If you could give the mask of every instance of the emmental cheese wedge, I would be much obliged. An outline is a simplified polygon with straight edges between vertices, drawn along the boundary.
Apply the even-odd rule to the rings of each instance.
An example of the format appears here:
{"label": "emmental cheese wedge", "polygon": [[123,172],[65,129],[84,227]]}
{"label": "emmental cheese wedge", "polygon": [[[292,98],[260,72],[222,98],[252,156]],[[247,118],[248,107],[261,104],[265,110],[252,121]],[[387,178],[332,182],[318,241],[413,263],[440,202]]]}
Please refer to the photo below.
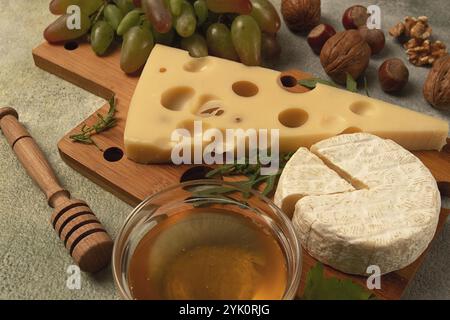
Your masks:
{"label": "emmental cheese wedge", "polygon": [[292,93],[283,88],[280,81],[280,72],[259,67],[248,67],[235,62],[213,57],[193,58],[185,51],[160,45],[156,45],[151,54],[139,81],[129,108],[124,138],[126,155],[132,160],[142,163],[163,163],[171,161],[171,153],[174,143],[171,139],[172,132],[178,128],[192,129],[194,121],[202,119],[204,131],[209,128],[226,129],[280,129],[280,152],[294,152],[300,147],[309,147],[322,140],[339,134],[363,131],[394,140],[408,150],[440,150],[445,144],[448,133],[448,123],[438,119],[368,97],[320,84],[308,93]]}
{"label": "emmental cheese wedge", "polygon": [[[369,266],[378,266],[383,274],[406,267],[418,258],[428,246],[434,235],[438,223],[441,201],[440,194],[435,180],[427,168],[413,155],[394,142],[363,133],[342,135],[325,140],[312,146],[311,151],[345,180],[351,183],[356,190],[332,194],[326,189],[319,195],[310,195],[302,197],[296,204],[293,219],[294,227],[303,247],[316,259],[338,270],[352,274],[365,275]],[[294,176],[296,170],[285,172],[297,184],[310,182],[301,175]]]}

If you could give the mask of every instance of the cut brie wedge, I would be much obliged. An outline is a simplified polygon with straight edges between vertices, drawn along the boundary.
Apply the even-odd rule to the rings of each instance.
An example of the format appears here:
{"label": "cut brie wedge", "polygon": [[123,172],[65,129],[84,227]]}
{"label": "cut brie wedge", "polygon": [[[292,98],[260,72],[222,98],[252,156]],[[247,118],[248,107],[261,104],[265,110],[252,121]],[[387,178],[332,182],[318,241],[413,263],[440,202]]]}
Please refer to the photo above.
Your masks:
{"label": "cut brie wedge", "polygon": [[291,158],[284,169],[279,180],[277,189],[274,198],[275,203],[291,218],[295,208],[295,204],[303,197],[309,195],[318,195],[339,193],[356,190],[350,184],[343,179],[334,171],[324,164],[322,160],[305,148],[300,148]]}
{"label": "cut brie wedge", "polygon": [[[333,137],[313,145],[310,153],[305,158],[317,156],[331,170],[341,177],[337,180],[334,176],[333,185],[348,183],[355,189],[336,193],[333,189],[327,188],[320,193],[310,187],[296,204],[293,219],[294,227],[303,247],[316,259],[338,270],[352,274],[365,275],[369,266],[378,266],[383,274],[406,267],[418,258],[425,250],[433,238],[438,222],[441,200],[436,182],[427,168],[412,154],[394,142],[363,133]],[[307,186],[311,183],[310,179],[299,173],[303,170],[293,167],[302,165],[295,157],[287,165],[283,174],[284,179],[278,187],[277,194],[288,194],[289,190],[285,185],[300,185]],[[281,207],[285,206],[286,198],[276,198],[276,203]],[[317,179],[326,177],[322,170]]]}

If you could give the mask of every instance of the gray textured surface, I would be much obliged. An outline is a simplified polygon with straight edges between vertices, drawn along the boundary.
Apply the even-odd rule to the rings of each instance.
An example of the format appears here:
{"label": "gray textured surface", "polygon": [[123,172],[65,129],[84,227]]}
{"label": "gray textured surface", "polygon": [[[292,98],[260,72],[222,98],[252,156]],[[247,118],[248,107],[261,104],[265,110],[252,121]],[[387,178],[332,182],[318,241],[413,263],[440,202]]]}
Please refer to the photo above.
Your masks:
{"label": "gray textured surface", "polygon": [[[48,0],[1,0],[0,23],[0,105],[16,107],[22,120],[48,156],[63,184],[78,198],[86,200],[113,236],[117,234],[119,227],[131,208],[74,171],[62,162],[56,148],[57,140],[100,106],[104,101],[35,67],[32,60],[31,49],[42,41],[41,32],[53,18],[47,8]],[[2,137],[0,140],[0,299],[20,298],[25,299],[116,299],[110,268],[94,276],[82,275],[82,290],[70,290],[66,288],[67,267],[71,264],[71,260],[49,224],[50,210],[38,189],[26,175]],[[429,256],[405,295],[405,299],[450,299],[450,276],[447,270],[450,259],[450,225],[446,224],[443,232],[433,244]],[[448,6],[448,0],[435,0],[427,2],[415,0],[397,1],[358,1],[363,4],[379,4],[383,12],[383,28],[387,29],[406,15],[429,15],[436,35],[450,45],[450,17],[447,11],[440,10]],[[376,97],[449,120],[449,116],[434,110],[425,103],[420,90],[428,69],[410,67],[411,75],[410,84],[400,97],[388,96],[381,92],[375,77],[377,67],[383,59],[394,56],[405,58],[403,50],[389,38],[386,50],[378,57],[372,60],[368,73],[371,94]],[[284,49],[281,60],[275,67],[279,69],[298,68],[324,77],[318,58],[312,54],[303,38],[292,34],[283,26],[280,36]],[[340,16],[345,8],[356,2],[351,0],[340,1],[322,0],[323,20],[340,28]]]}

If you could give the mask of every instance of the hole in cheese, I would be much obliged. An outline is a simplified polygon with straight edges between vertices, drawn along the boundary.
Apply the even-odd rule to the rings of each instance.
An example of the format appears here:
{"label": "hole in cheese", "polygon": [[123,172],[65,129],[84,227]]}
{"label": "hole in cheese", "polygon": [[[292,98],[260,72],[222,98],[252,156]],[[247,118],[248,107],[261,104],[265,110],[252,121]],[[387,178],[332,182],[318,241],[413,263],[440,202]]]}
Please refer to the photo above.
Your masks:
{"label": "hole in cheese", "polygon": [[327,115],[322,118],[320,124],[324,127],[331,128],[335,128],[337,127],[342,128],[346,126],[346,119],[340,116]]}
{"label": "hole in cheese", "polygon": [[207,57],[203,57],[201,58],[195,58],[184,64],[183,69],[189,72],[199,72],[203,71],[207,69],[210,61]]}
{"label": "hole in cheese", "polygon": [[285,76],[280,77],[280,80],[281,84],[285,87],[290,88],[294,87],[298,85],[298,82],[296,78],[292,76],[288,75],[283,75]]}
{"label": "hole in cheese", "polygon": [[213,95],[204,95],[199,98],[196,109],[193,114],[195,114],[202,117],[221,116],[225,113],[225,108],[222,101],[215,96]]}
{"label": "hole in cheese", "polygon": [[347,128],[340,133],[341,135],[344,134],[348,134],[359,133],[363,132],[363,130],[357,127],[349,127]]}
{"label": "hole in cheese", "polygon": [[164,73],[168,70],[166,68],[162,67],[159,69],[160,74],[161,73]]}
{"label": "hole in cheese", "polygon": [[170,110],[178,111],[184,108],[185,106],[191,99],[194,96],[195,92],[192,88],[188,87],[176,87],[167,90],[162,94],[161,103],[164,107]]}
{"label": "hole in cheese", "polygon": [[256,95],[259,91],[258,87],[253,83],[249,81],[237,81],[239,82],[235,82],[232,86],[233,92],[242,97],[251,97]]}
{"label": "hole in cheese", "polygon": [[300,127],[305,124],[308,120],[309,116],[308,113],[301,109],[297,108],[290,108],[280,113],[278,117],[279,122],[284,126],[290,128],[296,128]]}
{"label": "hole in cheese", "polygon": [[365,101],[359,101],[350,105],[350,110],[354,113],[361,116],[371,116],[375,114],[375,106],[369,102]]}

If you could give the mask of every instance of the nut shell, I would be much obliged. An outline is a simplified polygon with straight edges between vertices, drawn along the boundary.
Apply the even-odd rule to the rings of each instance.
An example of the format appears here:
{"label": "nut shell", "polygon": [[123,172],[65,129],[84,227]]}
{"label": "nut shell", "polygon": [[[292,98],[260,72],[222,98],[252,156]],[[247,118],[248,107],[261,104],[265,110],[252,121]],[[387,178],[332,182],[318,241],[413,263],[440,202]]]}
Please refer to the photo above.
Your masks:
{"label": "nut shell", "polygon": [[359,78],[367,68],[369,64],[371,53],[371,49],[364,39],[361,36],[358,30],[349,30],[337,33],[326,42],[320,54],[320,61],[326,73],[336,82],[342,84],[346,84],[347,74],[348,73],[355,79]]}
{"label": "nut shell", "polygon": [[342,20],[343,25],[345,29],[349,30],[350,29],[357,29],[367,24],[367,21],[370,16],[366,7],[361,5],[354,5],[346,10],[344,13]]}
{"label": "nut shell", "polygon": [[386,60],[380,67],[378,73],[380,84],[384,92],[390,93],[397,92],[403,89],[408,82],[409,78],[409,71],[405,65],[402,60],[395,58]]}
{"label": "nut shell", "polygon": [[308,32],[320,23],[321,13],[321,0],[283,0],[281,6],[281,11],[284,19],[287,25],[292,31],[297,32]]}
{"label": "nut shell", "polygon": [[336,34],[336,32],[334,28],[330,25],[326,24],[320,24],[313,29],[312,29],[307,38],[308,43],[314,52],[319,55],[324,45],[332,36]]}
{"label": "nut shell", "polygon": [[384,48],[385,46],[385,36],[383,31],[379,29],[370,29],[366,27],[368,26],[363,26],[358,29],[360,33],[360,34],[369,45],[371,49],[373,55],[379,54]]}
{"label": "nut shell", "polygon": [[437,60],[434,64],[425,82],[423,91],[425,99],[435,108],[441,110],[450,111],[450,54]]}

